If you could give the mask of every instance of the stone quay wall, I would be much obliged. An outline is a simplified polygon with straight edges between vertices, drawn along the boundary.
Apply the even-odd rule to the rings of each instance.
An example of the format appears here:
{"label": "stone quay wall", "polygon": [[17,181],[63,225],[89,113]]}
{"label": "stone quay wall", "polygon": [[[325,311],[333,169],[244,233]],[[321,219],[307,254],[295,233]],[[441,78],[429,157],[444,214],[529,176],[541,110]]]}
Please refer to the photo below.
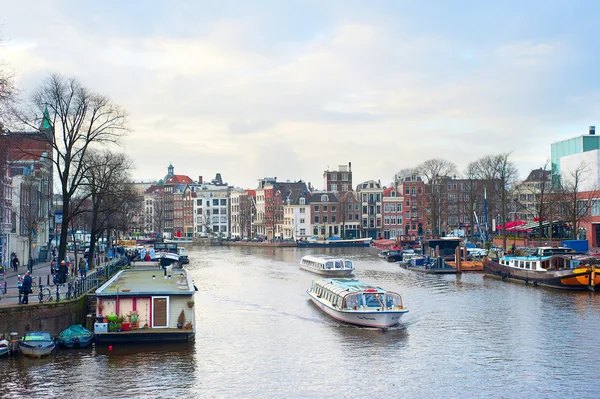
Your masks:
{"label": "stone quay wall", "polygon": [[61,331],[74,324],[81,324],[85,326],[88,312],[87,300],[87,296],[84,295],[74,300],[36,304],[6,306],[0,307],[0,335],[7,339],[11,332],[17,332],[21,337],[25,332],[32,331],[45,331],[57,336]]}

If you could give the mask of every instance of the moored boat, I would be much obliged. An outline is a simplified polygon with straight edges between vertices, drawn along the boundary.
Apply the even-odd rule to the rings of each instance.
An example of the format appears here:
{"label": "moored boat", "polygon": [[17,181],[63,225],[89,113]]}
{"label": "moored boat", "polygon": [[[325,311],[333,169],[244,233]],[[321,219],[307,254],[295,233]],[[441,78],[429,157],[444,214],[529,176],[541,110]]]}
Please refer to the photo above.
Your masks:
{"label": "moored boat", "polygon": [[177,243],[171,242],[158,242],[154,244],[155,255],[156,253],[156,258],[163,267],[169,266],[176,267],[181,267],[181,261],[180,257]]}
{"label": "moored boat", "polygon": [[5,340],[0,340],[0,358],[8,356],[10,351],[9,345],[9,341]]}
{"label": "moored boat", "polygon": [[343,322],[360,326],[386,329],[398,324],[402,315],[409,311],[403,307],[402,299],[399,294],[366,284],[354,279],[344,278],[332,278],[314,281],[312,285],[307,291],[311,301],[327,314],[332,317]]}
{"label": "moored boat", "polygon": [[600,259],[586,255],[566,251],[561,248],[556,248],[556,252],[550,247],[539,248],[533,255],[524,256],[512,255],[503,255],[496,258],[486,257],[483,263],[483,270],[485,274],[501,278],[505,280],[522,282],[536,286],[543,286],[553,288],[572,290],[595,290],[596,286],[600,284]]}
{"label": "moored boat", "polygon": [[94,333],[80,325],[73,325],[68,328],[62,331],[56,341],[58,344],[67,348],[84,348],[90,345],[93,341],[94,337]]}
{"label": "moored boat", "polygon": [[351,260],[322,255],[307,255],[301,258],[300,268],[320,275],[335,277],[346,277],[352,275],[354,271],[354,266]]}
{"label": "moored boat", "polygon": [[24,355],[30,357],[40,358],[51,354],[55,348],[56,344],[50,333],[46,332],[27,332],[19,342],[19,351]]}
{"label": "moored boat", "polygon": [[297,247],[320,247],[324,248],[333,247],[369,247],[372,240],[372,238],[343,239],[341,239],[334,237],[324,240],[315,239],[301,240],[297,241]]}

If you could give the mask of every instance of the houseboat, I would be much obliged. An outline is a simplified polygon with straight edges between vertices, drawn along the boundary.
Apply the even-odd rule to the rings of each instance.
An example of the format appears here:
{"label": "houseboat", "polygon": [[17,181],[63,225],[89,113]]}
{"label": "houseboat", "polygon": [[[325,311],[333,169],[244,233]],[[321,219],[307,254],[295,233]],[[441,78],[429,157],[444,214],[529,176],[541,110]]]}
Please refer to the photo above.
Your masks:
{"label": "houseboat", "polygon": [[372,238],[340,239],[337,237],[331,237],[327,239],[318,239],[318,237],[314,237],[306,240],[297,240],[297,247],[325,248],[338,247],[369,247],[372,240]]}
{"label": "houseboat", "polygon": [[354,271],[354,266],[351,260],[322,255],[308,255],[301,258],[300,268],[320,275],[332,277],[346,277],[352,275]]}
{"label": "houseboat", "polygon": [[409,311],[403,307],[402,297],[398,294],[376,287],[371,286],[354,279],[344,278],[332,278],[314,281],[312,285],[307,291],[312,302],[328,315],[340,321],[350,324],[361,326],[386,329],[398,324],[402,315]]}
{"label": "houseboat", "polygon": [[194,296],[196,289],[186,269],[168,269],[160,266],[155,262],[133,262],[132,268],[121,270],[96,291],[96,321],[94,330],[98,343],[132,342],[189,341],[194,339],[196,328],[194,305]]}
{"label": "houseboat", "polygon": [[595,290],[595,286],[600,285],[600,258],[579,254],[568,248],[542,247],[537,249],[533,255],[523,256],[491,254],[491,257],[486,257],[483,262],[483,270],[486,275],[497,277],[504,280],[522,282],[532,285],[571,290]]}

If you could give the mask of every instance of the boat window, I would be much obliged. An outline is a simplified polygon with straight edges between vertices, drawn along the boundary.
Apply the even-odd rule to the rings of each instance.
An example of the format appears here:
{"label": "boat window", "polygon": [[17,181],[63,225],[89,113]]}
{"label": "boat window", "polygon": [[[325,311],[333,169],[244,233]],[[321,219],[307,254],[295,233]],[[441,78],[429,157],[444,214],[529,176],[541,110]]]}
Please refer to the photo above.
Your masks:
{"label": "boat window", "polygon": [[350,309],[357,309],[361,304],[362,300],[362,296],[357,294],[352,294],[354,295],[350,295],[346,296],[346,307]]}
{"label": "boat window", "polygon": [[390,309],[400,307],[402,306],[402,302],[400,296],[396,294],[393,294],[389,293],[385,295],[385,300],[386,308]]}
{"label": "boat window", "polygon": [[332,267],[332,262],[327,262],[326,265],[326,269],[331,269]]}
{"label": "boat window", "polygon": [[528,269],[530,269],[530,262],[525,262],[525,267]]}
{"label": "boat window", "polygon": [[347,260],[343,263],[345,263],[345,267],[348,268],[350,268],[350,270],[353,266],[352,262]]}
{"label": "boat window", "polygon": [[374,308],[383,307],[383,303],[382,301],[381,294],[375,293],[373,294],[364,294],[366,306],[372,308]]}
{"label": "boat window", "polygon": [[23,340],[26,341],[41,341],[52,340],[52,339],[49,333],[40,332],[38,333],[30,333],[26,335],[25,336]]}

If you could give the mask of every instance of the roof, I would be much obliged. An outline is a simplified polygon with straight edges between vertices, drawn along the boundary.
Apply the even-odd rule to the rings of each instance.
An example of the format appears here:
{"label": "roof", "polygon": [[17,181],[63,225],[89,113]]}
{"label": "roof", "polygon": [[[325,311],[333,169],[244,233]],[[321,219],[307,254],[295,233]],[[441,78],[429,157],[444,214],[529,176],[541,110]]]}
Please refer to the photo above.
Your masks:
{"label": "roof", "polygon": [[[332,202],[338,202],[338,198],[334,192],[313,192],[309,197],[309,202],[311,203]],[[323,202],[322,197],[324,195],[328,196],[328,200]]]}
{"label": "roof", "polygon": [[193,284],[190,277],[185,269],[167,271],[167,279],[162,268],[155,267],[148,267],[128,269],[123,270],[118,273],[96,291],[97,297],[108,296],[117,296],[164,295],[192,295],[195,291]]}
{"label": "roof", "polygon": [[185,175],[174,175],[169,177],[165,184],[170,184],[168,185],[177,184],[193,184],[193,180],[189,177]]}
{"label": "roof", "polygon": [[531,171],[525,181],[530,182],[549,181],[551,177],[551,171],[547,170],[543,170],[542,168],[538,168]]}
{"label": "roof", "polygon": [[401,197],[401,195],[398,190],[397,191],[395,187],[389,187],[385,189],[383,193],[383,197],[391,197],[392,192],[394,192],[397,194],[394,196],[399,197]]}

